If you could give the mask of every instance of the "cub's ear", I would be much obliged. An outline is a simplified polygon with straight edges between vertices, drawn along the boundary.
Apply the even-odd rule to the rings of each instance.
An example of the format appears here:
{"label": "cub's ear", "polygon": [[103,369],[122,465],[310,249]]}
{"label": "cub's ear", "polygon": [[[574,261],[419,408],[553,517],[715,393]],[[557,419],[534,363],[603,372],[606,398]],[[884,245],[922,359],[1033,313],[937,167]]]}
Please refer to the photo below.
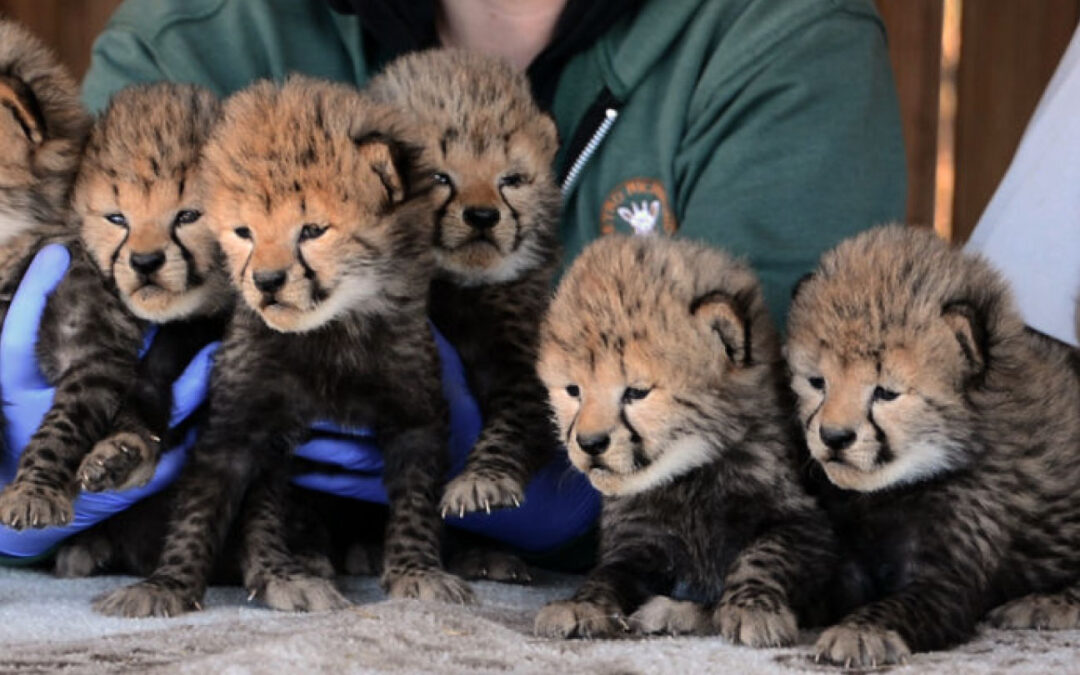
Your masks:
{"label": "cub's ear", "polygon": [[734,365],[739,366],[751,364],[750,330],[736,299],[726,292],[717,290],[695,298],[689,308],[690,313],[707,330],[718,336],[722,344],[727,358]]}
{"label": "cub's ear", "polygon": [[539,136],[543,143],[542,150],[547,153],[553,158],[559,148],[559,137],[557,127],[553,118],[545,112],[537,116],[537,128]]}
{"label": "cub's ear", "polygon": [[410,159],[404,146],[398,141],[380,132],[373,132],[354,138],[354,142],[362,158],[367,162],[382,184],[386,192],[388,206],[394,206],[403,201],[408,191],[408,182]]}
{"label": "cub's ear", "polygon": [[985,369],[987,362],[986,328],[983,318],[973,304],[965,300],[957,300],[946,303],[942,310],[942,317],[949,328],[953,332],[961,350],[971,369],[973,374],[981,373]]}
{"label": "cub's ear", "polygon": [[12,116],[14,123],[30,143],[36,146],[44,141],[46,132],[44,118],[37,99],[30,88],[21,80],[10,76],[0,76],[0,106],[3,110],[0,114],[6,114]]}
{"label": "cub's ear", "polygon": [[793,302],[804,287],[813,277],[815,273],[811,272],[803,275],[795,284],[792,288],[791,295],[791,299]]}

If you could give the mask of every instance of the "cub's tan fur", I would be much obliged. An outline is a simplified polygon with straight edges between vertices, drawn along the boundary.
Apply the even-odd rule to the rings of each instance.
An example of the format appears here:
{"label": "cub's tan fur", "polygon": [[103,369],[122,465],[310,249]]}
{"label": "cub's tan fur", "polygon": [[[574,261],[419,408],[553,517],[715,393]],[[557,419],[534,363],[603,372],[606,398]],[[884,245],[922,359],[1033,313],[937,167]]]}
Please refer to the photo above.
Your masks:
{"label": "cub's tan fur", "polygon": [[0,20],[0,147],[3,151],[0,155],[0,279],[7,300],[33,252],[43,239],[72,233],[67,201],[90,120],[78,101],[78,86],[39,40],[17,24]]}
{"label": "cub's tan fur", "polygon": [[734,642],[755,646],[789,644],[797,635],[796,614],[812,606],[833,561],[832,538],[826,519],[797,480],[794,434],[781,398],[779,347],[757,281],[749,269],[721,252],[693,242],[654,238],[607,236],[588,246],[563,279],[542,329],[539,367],[570,459],[604,495],[599,564],[571,600],[548,605],[536,618],[536,632],[552,637],[598,636],[620,631],[624,615],[632,628],[645,632],[717,631]]}
{"label": "cub's tan fur", "polygon": [[1026,329],[1005,282],[984,260],[951,249],[931,233],[898,225],[875,229],[847,241],[825,255],[818,269],[798,288],[790,312],[787,354],[809,449],[831,482],[822,493],[849,558],[836,592],[856,591],[855,602],[871,600],[820,637],[817,652],[830,660],[864,666],[903,659],[909,651],[941,648],[969,638],[977,621],[997,603],[1014,601],[990,616],[997,624],[1015,627],[1076,627],[1080,600],[1080,353]]}
{"label": "cub's tan fur", "polygon": [[107,278],[113,279],[125,304],[138,316],[157,324],[223,310],[231,296],[213,235],[203,218],[203,186],[199,170],[200,152],[219,115],[219,105],[213,94],[201,87],[164,83],[137,85],[118,92],[92,130],[75,187],[74,206],[81,220],[81,234],[86,247]]}

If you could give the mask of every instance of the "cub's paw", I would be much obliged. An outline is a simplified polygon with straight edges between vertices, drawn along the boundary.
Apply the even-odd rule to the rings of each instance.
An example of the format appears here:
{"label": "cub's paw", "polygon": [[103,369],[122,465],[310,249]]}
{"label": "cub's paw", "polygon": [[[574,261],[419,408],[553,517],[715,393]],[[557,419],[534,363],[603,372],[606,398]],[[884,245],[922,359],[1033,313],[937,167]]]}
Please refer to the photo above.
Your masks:
{"label": "cub's paw", "polygon": [[87,537],[77,536],[65,542],[57,552],[54,568],[54,575],[61,578],[83,578],[103,571],[108,564],[112,557],[112,547],[106,538],[93,536]]}
{"label": "cub's paw", "polygon": [[866,625],[846,625],[841,624],[832,627],[823,632],[815,646],[815,661],[825,660],[844,667],[873,668],[881,665],[903,663],[910,657],[910,650],[903,639],[897,632],[879,627]]}
{"label": "cub's paw", "polygon": [[757,648],[786,646],[794,643],[798,636],[797,620],[791,610],[782,602],[764,604],[754,603],[738,603],[720,602],[713,615],[714,626],[725,638],[733,643]]}
{"label": "cub's paw", "polygon": [[598,638],[612,636],[624,633],[629,630],[629,625],[617,609],[588,602],[558,601],[549,604],[540,610],[535,620],[534,631],[537,636],[552,638]]}
{"label": "cub's paw", "polygon": [[19,531],[28,527],[41,528],[66,525],[72,522],[73,514],[72,497],[61,490],[20,482],[10,484],[0,495],[0,522]]}
{"label": "cub's paw", "polygon": [[632,614],[627,621],[633,631],[642,634],[686,635],[703,634],[709,631],[709,620],[707,614],[700,605],[687,601],[678,601],[666,596],[654,596]]}
{"label": "cub's paw", "polygon": [[199,603],[191,594],[167,587],[152,580],[146,580],[105,594],[95,599],[92,607],[99,613],[110,616],[135,618],[152,617],[170,617],[179,615],[192,610],[201,610]]}
{"label": "cub's paw", "polygon": [[388,571],[382,577],[382,585],[389,597],[396,599],[413,599],[460,604],[471,604],[475,602],[475,597],[470,587],[460,578],[442,570],[433,569],[400,572]]}
{"label": "cub's paw", "polygon": [[524,499],[524,486],[516,479],[512,477],[477,471],[467,470],[446,484],[440,506],[443,518],[448,514],[464,516],[465,514],[482,510],[489,514],[494,509],[520,506]]}
{"label": "cub's paw", "polygon": [[341,609],[351,606],[351,602],[343,596],[329,579],[313,576],[291,575],[270,577],[259,587],[250,588],[252,598],[258,596],[272,609],[283,611],[307,612],[326,611]]}
{"label": "cub's paw", "polygon": [[99,492],[107,490],[120,490],[145,485],[154,475],[158,453],[158,439],[131,432],[124,431],[116,433],[97,443],[91,451],[83,460],[76,474],[76,479],[83,490],[90,492]]}
{"label": "cub's paw", "polygon": [[1062,630],[1080,628],[1080,606],[1074,601],[1059,594],[1032,594],[1014,600],[998,607],[989,613],[987,620],[991,625],[998,628],[1013,629]]}
{"label": "cub's paw", "polygon": [[533,580],[527,566],[518,556],[506,552],[479,547],[475,547],[466,550],[452,559],[448,566],[451,572],[469,580],[488,580],[507,583],[528,584]]}
{"label": "cub's paw", "polygon": [[383,550],[381,546],[375,544],[361,543],[353,543],[347,550],[344,561],[344,569],[346,574],[360,576],[378,576],[382,570]]}

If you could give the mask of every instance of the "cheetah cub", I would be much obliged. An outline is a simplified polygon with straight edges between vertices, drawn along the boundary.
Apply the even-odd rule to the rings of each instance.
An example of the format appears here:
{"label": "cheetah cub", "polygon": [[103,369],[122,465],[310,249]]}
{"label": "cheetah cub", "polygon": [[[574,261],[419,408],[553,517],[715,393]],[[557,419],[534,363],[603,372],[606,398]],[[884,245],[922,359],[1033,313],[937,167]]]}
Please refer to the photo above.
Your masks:
{"label": "cheetah cub", "polygon": [[389,501],[382,583],[390,596],[464,602],[473,598],[468,585],[440,568],[441,521],[435,504],[446,458],[447,408],[441,391],[437,350],[426,317],[431,258],[430,180],[419,179],[409,150],[402,146],[392,111],[369,101],[350,87],[294,76],[281,85],[263,81],[231,97],[204,153],[208,186],[207,217],[225,253],[232,283],[242,297],[217,355],[211,382],[209,415],[177,486],[174,511],[158,567],[147,580],[98,599],[96,609],[107,614],[131,616],[173,615],[199,606],[212,565],[239,510],[244,585],[273,608],[321,610],[348,604],[329,580],[308,572],[288,549],[284,522],[290,453],[316,419],[375,429],[385,461],[384,479]]}
{"label": "cheetah cub", "polygon": [[0,20],[0,147],[4,147],[0,168],[0,314],[5,317],[13,295],[31,259],[45,243],[64,243],[72,254],[68,272],[47,301],[35,346],[38,366],[56,390],[53,404],[19,459],[16,475],[0,494],[0,523],[17,529],[68,524],[73,517],[72,503],[77,487],[74,475],[87,451],[109,432],[112,420],[135,376],[143,327],[109,287],[78,238],[76,219],[68,202],[90,120],[78,103],[77,86],[40,42],[18,25]]}
{"label": "cheetah cub", "polygon": [[834,562],[833,539],[826,519],[797,479],[792,425],[780,403],[782,388],[778,342],[755,278],[748,268],[719,251],[688,241],[608,236],[590,245],[562,280],[542,329],[538,368],[572,463],[604,494],[599,563],[571,599],[547,605],[536,618],[536,633],[554,637],[598,637],[629,630],[645,633],[719,633],[735,643],[761,647],[791,644],[797,637],[797,614],[809,609]]}
{"label": "cheetah cub", "polygon": [[468,512],[520,505],[530,475],[544,463],[557,445],[548,420],[543,387],[535,373],[538,326],[547,303],[558,254],[557,230],[560,196],[552,169],[557,143],[555,124],[534,104],[526,77],[501,60],[465,51],[441,49],[410,54],[393,62],[367,88],[374,98],[391,103],[411,120],[426,163],[434,169],[435,213],[434,255],[440,272],[432,285],[429,311],[434,322],[461,354],[470,387],[479,404],[486,423],[468,458],[465,470],[446,486],[441,503],[442,512],[461,516]]}
{"label": "cheetah cub", "polygon": [[809,450],[828,479],[823,496],[841,541],[845,572],[834,590],[864,603],[819,637],[817,656],[838,663],[864,667],[904,660],[911,652],[944,648],[968,639],[985,613],[993,625],[1017,628],[1080,628],[1080,363],[1077,353],[1025,329],[1005,282],[984,260],[951,249],[931,233],[900,225],[875,229],[844,242],[824,256],[819,267],[798,289],[790,310],[787,354]]}

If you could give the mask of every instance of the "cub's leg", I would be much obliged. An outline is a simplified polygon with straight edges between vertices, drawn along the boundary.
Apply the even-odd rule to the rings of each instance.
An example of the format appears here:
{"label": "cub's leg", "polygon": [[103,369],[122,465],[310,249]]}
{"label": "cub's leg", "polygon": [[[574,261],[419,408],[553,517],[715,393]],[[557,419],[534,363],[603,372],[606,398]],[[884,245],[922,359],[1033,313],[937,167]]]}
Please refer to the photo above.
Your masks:
{"label": "cub's leg", "polygon": [[990,572],[998,563],[992,552],[1003,549],[1003,530],[985,509],[987,502],[979,499],[983,494],[969,490],[952,490],[939,493],[927,513],[937,514],[937,525],[920,533],[922,539],[915,548],[922,553],[904,563],[911,579],[896,592],[853,611],[838,624],[823,632],[815,645],[816,657],[842,665],[862,668],[905,661],[912,652],[946,648],[970,638],[983,611]]}
{"label": "cub's leg", "polygon": [[168,324],[161,327],[139,365],[136,383],[117,415],[108,436],[98,442],[83,460],[77,473],[77,480],[83,489],[92,492],[126,489],[146,484],[153,477],[160,454],[162,441],[168,429],[172,407],[172,385],[199,351],[223,332],[222,319],[209,318]]}
{"label": "cub's leg", "polygon": [[441,514],[463,514],[478,511],[489,513],[494,509],[521,506],[529,478],[544,462],[557,445],[546,406],[546,392],[534,372],[535,354],[531,344],[535,339],[536,325],[530,335],[514,335],[522,329],[502,322],[489,329],[506,334],[507,342],[485,352],[479,360],[465,353],[467,371],[472,374],[471,381],[496,382],[489,392],[477,391],[486,419],[481,435],[471,450],[464,470],[446,485],[440,504]]}
{"label": "cub's leg", "polygon": [[351,604],[335,587],[332,580],[312,573],[310,560],[308,566],[289,550],[285,537],[288,515],[288,471],[270,469],[253,485],[241,516],[243,547],[241,565],[245,586],[253,597],[260,597],[271,608],[286,611],[322,611],[344,608]]}
{"label": "cub's leg", "polygon": [[1063,630],[1080,628],[1080,584],[1075,584],[1057,593],[1041,594],[1032,594],[1010,601],[994,609],[988,616],[988,622],[995,627],[1013,629]]}
{"label": "cub's leg", "polygon": [[[426,389],[428,401],[400,400],[401,405],[381,411],[380,434],[385,459],[384,482],[388,496],[389,512],[384,543],[384,558],[381,584],[391,598],[413,598],[466,604],[474,601],[473,592],[464,581],[442,569],[441,558],[442,521],[436,508],[441,477],[445,471],[445,409],[438,403],[440,395],[437,381]],[[399,418],[396,424],[386,424],[395,418]],[[399,419],[411,413],[410,419]],[[427,372],[438,373],[437,367]]]}
{"label": "cub's leg", "polygon": [[716,630],[731,642],[754,647],[771,647],[791,645],[799,635],[794,608],[803,606],[811,600],[835,563],[834,542],[823,513],[807,516],[788,515],[777,520],[785,525],[772,528],[759,536],[737,555],[725,575],[723,594],[713,614],[713,624]]}
{"label": "cub's leg", "polygon": [[97,526],[74,536],[64,542],[57,553],[54,568],[54,575],[61,578],[81,578],[101,573],[110,567],[114,558],[114,548],[103,526]]}
{"label": "cub's leg", "polygon": [[606,503],[602,526],[600,562],[569,600],[553,602],[542,608],[535,619],[534,631],[538,636],[554,638],[583,638],[604,637],[628,632],[633,626],[627,619],[653,596],[670,591],[675,582],[672,551],[664,546],[663,534],[650,527],[646,521],[624,514],[614,518]]}
{"label": "cub's leg", "polygon": [[110,424],[135,379],[137,355],[141,333],[138,323],[119,306],[119,301],[107,291],[89,262],[76,258],[69,272],[47,304],[42,320],[37,349],[40,362],[56,385],[53,404],[20,457],[16,477],[0,494],[0,522],[15,529],[64,525],[72,520],[76,469],[92,444],[106,434]]}
{"label": "cub's leg", "polygon": [[508,552],[484,546],[468,546],[450,557],[447,569],[467,580],[484,580],[520,584],[528,584],[533,580],[527,566],[521,558]]}

